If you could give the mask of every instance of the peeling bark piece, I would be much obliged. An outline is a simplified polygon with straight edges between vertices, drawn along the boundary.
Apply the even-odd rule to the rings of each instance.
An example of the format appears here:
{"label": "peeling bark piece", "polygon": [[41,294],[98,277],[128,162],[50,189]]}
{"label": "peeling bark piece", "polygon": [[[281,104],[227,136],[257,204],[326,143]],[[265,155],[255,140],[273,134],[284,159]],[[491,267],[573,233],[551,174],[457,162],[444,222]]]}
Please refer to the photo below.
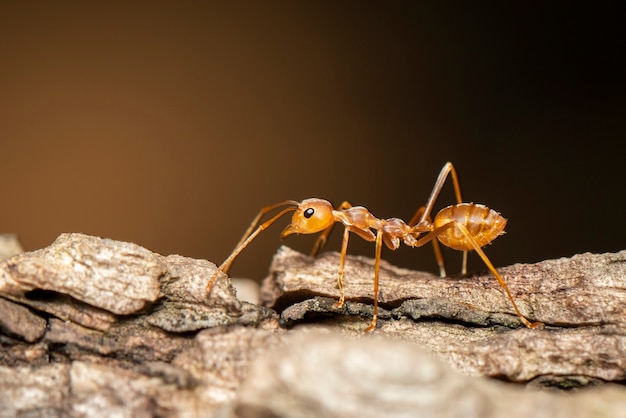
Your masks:
{"label": "peeling bark piece", "polygon": [[88,328],[103,331],[108,330],[119,318],[115,315],[102,309],[94,307],[69,296],[53,292],[42,292],[46,295],[39,294],[36,298],[37,291],[28,294],[27,297],[10,297],[22,304],[29,306],[39,311],[48,313],[60,319],[72,322]]}
{"label": "peeling bark piece", "polygon": [[[206,260],[199,260],[177,255],[170,255],[163,258],[167,268],[167,273],[161,280],[164,300],[156,306],[154,310],[146,316],[146,321],[150,324],[170,332],[188,332],[218,326],[223,326],[263,319],[269,314],[260,312],[268,308],[253,307],[238,300],[235,291],[228,278],[222,278],[215,283],[209,295],[206,290],[207,284],[217,267],[212,263]],[[251,311],[255,310],[259,311],[256,317]]]}
{"label": "peeling bark piece", "polygon": [[243,302],[242,307],[242,315],[237,320],[237,324],[248,326],[260,326],[258,327],[266,326],[266,328],[271,328],[275,327],[274,322],[277,324],[278,316],[276,312],[271,309],[251,303]]}
{"label": "peeling bark piece", "polygon": [[50,328],[45,336],[45,341],[52,344],[63,344],[67,350],[73,346],[81,350],[102,355],[109,355],[119,349],[119,343],[102,332],[85,328],[73,323],[63,321],[53,318],[50,321]]}
{"label": "peeling bark piece", "polygon": [[463,374],[476,377],[485,376],[522,383],[545,376],[544,383],[548,384],[550,376],[584,376],[590,379],[620,382],[626,378],[626,359],[623,354],[626,343],[626,329],[613,325],[572,328],[547,327],[541,330],[522,328],[512,330],[501,327],[474,328],[451,323],[433,322],[414,322],[406,320],[403,321],[390,321],[382,325],[376,332],[390,339],[409,341],[430,352]]}
{"label": "peeling bark piece", "polygon": [[517,316],[513,316],[509,314],[497,312],[490,312],[472,309],[470,305],[452,304],[447,300],[433,298],[431,299],[410,299],[403,302],[401,306],[392,310],[392,314],[396,318],[408,317],[416,321],[423,319],[439,319],[450,320],[456,322],[486,326],[501,325],[511,328],[515,328],[519,326],[520,322]]}
{"label": "peeling bark piece", "polygon": [[167,299],[180,302],[194,302],[209,306],[216,306],[225,308],[231,314],[240,314],[241,308],[241,302],[237,299],[235,290],[228,279],[221,278],[216,281],[209,296],[206,291],[207,284],[216,269],[216,265],[206,260],[194,259],[178,255],[170,255],[164,258],[168,273],[162,280],[163,292]]}
{"label": "peeling bark piece", "polygon": [[11,280],[18,283],[22,293],[35,289],[49,290],[68,295],[86,303],[120,315],[132,314],[146,307],[160,296],[159,278],[166,273],[166,268],[160,256],[134,244],[80,234],[61,234],[50,246],[40,250],[17,255],[0,263],[0,293],[14,294],[15,289]]}
{"label": "peeling bark piece", "polygon": [[148,323],[166,331],[178,333],[188,332],[218,326],[224,326],[233,324],[237,322],[237,317],[232,316],[223,308],[214,308],[192,303],[178,302],[164,302],[145,318]]}
{"label": "peeling bark piece", "polygon": [[42,337],[46,329],[47,321],[33,313],[29,309],[25,307],[6,300],[0,297],[0,331],[12,335],[18,336],[28,342],[34,342]]}
{"label": "peeling bark piece", "polygon": [[626,324],[626,249],[620,252],[597,254],[587,253],[575,255],[570,258],[564,258],[543,261],[535,264],[516,264],[500,270],[507,281],[515,286],[518,297],[528,296],[530,308],[538,320],[547,323],[566,326],[597,325],[609,323],[616,324]]}
{"label": "peeling bark piece", "polygon": [[52,318],[49,322],[49,330],[44,337],[44,341],[53,344],[63,344],[62,349],[74,360],[79,360],[97,354],[103,356],[114,356],[131,360],[138,363],[150,361],[162,361],[169,362],[180,352],[188,346],[192,344],[189,338],[169,334],[157,328],[144,324],[142,319],[125,321],[112,327],[106,332],[91,330],[69,322],[62,321]]}
{"label": "peeling bark piece", "polygon": [[[498,269],[509,287],[517,304],[528,319],[554,325],[567,326],[595,325],[605,323],[626,324],[626,250],[617,253],[597,254],[582,254],[569,258],[549,260],[534,264],[518,264]],[[441,318],[487,326],[497,323],[507,326],[519,326],[519,322],[502,288],[490,273],[463,277],[440,278],[430,274],[401,269],[382,262],[380,273],[380,289],[379,302],[383,307],[395,308],[410,300],[417,300],[403,307],[404,313],[416,320],[422,317]],[[311,258],[283,246],[275,256],[270,269],[270,275],[262,284],[262,297],[265,304],[281,311],[291,304],[317,296],[338,298],[339,292],[336,284],[339,253],[326,253],[318,258]],[[373,260],[362,257],[348,256],[346,260],[345,279],[346,300],[371,303],[373,292]]]}
{"label": "peeling bark piece", "polygon": [[523,328],[496,335],[489,339],[460,347],[467,360],[466,370],[471,367],[481,376],[507,377],[514,381],[525,382],[542,375],[579,375],[611,381],[623,381],[626,377],[626,359],[623,353],[626,346],[626,330],[615,326],[605,326],[569,329],[533,330]]}
{"label": "peeling bark piece", "polygon": [[[342,308],[335,308],[336,299],[316,297],[291,305],[282,311],[280,317],[283,324],[289,326],[301,320],[334,316],[337,314],[346,315],[356,315],[368,318],[371,318],[373,314],[373,306],[367,304],[352,302],[346,302]],[[383,320],[391,318],[391,312],[379,307],[378,318]]]}
{"label": "peeling bark piece", "polygon": [[435,358],[406,342],[396,341],[391,345],[383,338],[350,339],[333,334],[316,332],[297,332],[289,337],[268,356],[257,359],[251,367],[241,389],[230,416],[239,418],[258,417],[287,417],[302,416],[356,418],[425,416],[432,417],[496,417],[525,418],[533,416],[581,418],[590,416],[607,418],[621,415],[626,407],[626,390],[622,387],[607,387],[571,396],[560,393],[527,390],[497,382],[470,378],[455,373]]}
{"label": "peeling bark piece", "polygon": [[257,325],[263,321],[277,316],[275,312],[267,308],[260,306],[247,303],[244,303],[241,310],[237,316],[231,314],[225,309],[221,307],[208,307],[203,305],[183,302],[165,302],[144,318],[148,323],[169,332],[181,333],[195,331],[206,328],[239,324],[242,325]]}
{"label": "peeling bark piece", "polygon": [[24,292],[31,289],[25,289],[20,283],[13,279],[9,273],[8,265],[7,260],[0,260],[0,292],[3,296],[12,297],[17,297],[22,296]]}
{"label": "peeling bark piece", "polygon": [[0,234],[0,260],[2,260],[23,252],[24,251],[16,235],[12,234]]}

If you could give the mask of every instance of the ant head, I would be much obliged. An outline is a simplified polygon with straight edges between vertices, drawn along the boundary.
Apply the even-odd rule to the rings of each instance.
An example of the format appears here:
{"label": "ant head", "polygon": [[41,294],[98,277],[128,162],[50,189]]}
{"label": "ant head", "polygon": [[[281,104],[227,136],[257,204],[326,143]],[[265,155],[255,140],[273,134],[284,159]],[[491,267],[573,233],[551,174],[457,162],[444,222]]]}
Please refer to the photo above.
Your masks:
{"label": "ant head", "polygon": [[333,207],[331,203],[322,199],[313,198],[304,200],[298,206],[292,218],[291,224],[282,232],[281,239],[293,233],[304,234],[309,234],[319,232],[332,225],[335,221],[333,213]]}

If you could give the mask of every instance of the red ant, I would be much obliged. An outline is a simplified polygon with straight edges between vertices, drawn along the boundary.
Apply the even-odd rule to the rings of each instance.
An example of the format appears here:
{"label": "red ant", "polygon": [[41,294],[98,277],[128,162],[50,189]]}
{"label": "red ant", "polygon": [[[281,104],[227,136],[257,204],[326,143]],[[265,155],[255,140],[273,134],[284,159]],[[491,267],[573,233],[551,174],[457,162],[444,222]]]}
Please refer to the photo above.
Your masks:
{"label": "red ant", "polygon": [[[234,259],[256,236],[288,212],[295,211],[291,222],[281,234],[281,240],[292,234],[309,234],[321,232],[313,248],[312,255],[316,255],[323,247],[335,223],[341,222],[345,226],[338,273],[339,301],[335,303],[336,309],[344,305],[344,267],[350,231],[368,241],[376,243],[374,275],[374,305],[372,321],[365,331],[371,331],[375,329],[377,321],[380,261],[383,243],[392,250],[399,248],[401,242],[412,247],[420,247],[432,241],[435,254],[442,278],[446,275],[443,259],[438,242],[446,246],[463,252],[462,274],[466,274],[467,252],[472,250],[476,252],[503,288],[517,315],[524,325],[531,329],[543,325],[539,322],[530,322],[520,312],[505,282],[483,251],[482,248],[504,232],[507,220],[497,212],[483,205],[471,203],[463,203],[456,171],[452,163],[448,162],[442,168],[426,205],[420,208],[408,223],[398,218],[378,219],[363,206],[353,206],[348,202],[344,202],[336,209],[326,200],[314,198],[304,200],[300,202],[288,200],[262,208],[231,254],[213,274],[207,286],[207,293],[212,287],[219,272],[227,273]],[[451,175],[457,203],[440,210],[431,222],[430,214],[448,175]],[[260,220],[266,213],[282,206],[287,206],[270,219],[260,224]]]}

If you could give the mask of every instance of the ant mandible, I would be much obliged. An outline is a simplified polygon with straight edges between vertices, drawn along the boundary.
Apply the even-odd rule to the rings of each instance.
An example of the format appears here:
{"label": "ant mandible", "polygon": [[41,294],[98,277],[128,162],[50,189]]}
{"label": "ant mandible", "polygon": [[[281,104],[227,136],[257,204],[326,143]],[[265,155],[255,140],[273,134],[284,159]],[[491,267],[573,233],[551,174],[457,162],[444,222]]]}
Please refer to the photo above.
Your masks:
{"label": "ant mandible", "polygon": [[[234,259],[256,236],[288,212],[295,211],[291,222],[281,234],[281,240],[292,234],[311,234],[321,232],[313,248],[312,255],[316,255],[323,247],[335,223],[342,223],[345,227],[343,237],[338,275],[339,299],[334,306],[339,309],[344,303],[344,267],[350,231],[370,242],[375,242],[374,293],[374,305],[372,321],[365,331],[371,331],[376,328],[378,309],[379,275],[382,247],[383,243],[392,250],[399,248],[401,242],[408,246],[419,247],[432,241],[436,258],[442,278],[446,275],[443,259],[438,242],[446,246],[463,252],[462,274],[466,274],[467,252],[472,250],[476,252],[503,288],[517,315],[524,325],[530,328],[537,328],[542,323],[528,321],[519,310],[504,280],[488,258],[482,248],[503,233],[507,220],[497,212],[481,204],[463,203],[456,171],[452,163],[448,162],[442,168],[426,205],[419,209],[408,223],[398,218],[378,219],[363,206],[352,206],[348,201],[344,202],[336,209],[326,200],[315,198],[306,199],[301,202],[288,200],[264,207],[259,212],[231,254],[218,268],[208,282],[207,291],[209,293],[220,272],[227,273]],[[457,203],[440,210],[431,222],[430,214],[448,175],[452,178]],[[258,223],[266,213],[283,206],[287,206],[270,219],[262,223]]]}

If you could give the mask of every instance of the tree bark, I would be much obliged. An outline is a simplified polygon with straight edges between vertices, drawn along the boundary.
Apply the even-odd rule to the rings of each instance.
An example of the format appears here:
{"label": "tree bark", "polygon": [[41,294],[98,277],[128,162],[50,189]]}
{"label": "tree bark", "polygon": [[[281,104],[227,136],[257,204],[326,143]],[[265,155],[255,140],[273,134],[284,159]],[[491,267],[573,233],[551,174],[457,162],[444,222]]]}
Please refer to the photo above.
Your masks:
{"label": "tree bark", "polygon": [[[78,234],[62,234],[50,247],[21,254],[13,236],[0,236],[0,314],[0,417],[21,416],[96,417],[100,416],[279,417],[308,416],[330,417],[385,416],[454,416],[617,416],[626,406],[626,391],[620,383],[624,380],[626,335],[626,250],[615,254],[587,254],[529,265],[520,264],[500,269],[523,313],[530,319],[545,322],[544,329],[523,329],[495,279],[489,274],[444,278],[397,268],[384,262],[381,271],[381,312],[378,329],[370,334],[362,333],[372,314],[372,259],[349,257],[346,262],[346,305],[340,309],[332,307],[338,296],[336,281],[338,254],[328,252],[315,259],[281,247],[261,290],[262,305],[239,300],[229,278],[222,274],[208,296],[205,288],[216,267],[213,263],[175,255],[163,256],[133,244]],[[585,387],[572,396],[545,390],[546,386],[567,389]]]}
{"label": "tree bark", "polygon": [[[545,375],[564,376],[577,375],[610,381],[620,381],[625,378],[626,356],[626,251],[613,254],[582,254],[557,260],[549,260],[534,264],[518,264],[499,269],[521,310],[530,320],[544,322],[544,328],[531,330],[523,327],[501,287],[491,274],[478,274],[466,277],[442,278],[426,273],[402,269],[383,263],[380,274],[381,323],[377,333],[417,342],[465,374],[496,377],[523,383]],[[348,257],[345,275],[345,290],[347,302],[343,308],[334,308],[333,304],[338,294],[336,279],[339,253],[327,253],[315,259],[282,247],[273,260],[270,277],[265,281],[262,294],[265,304],[278,310],[284,324],[291,324],[311,318],[332,317],[332,322],[347,324],[358,330],[364,328],[372,313],[373,260],[361,257]]]}

